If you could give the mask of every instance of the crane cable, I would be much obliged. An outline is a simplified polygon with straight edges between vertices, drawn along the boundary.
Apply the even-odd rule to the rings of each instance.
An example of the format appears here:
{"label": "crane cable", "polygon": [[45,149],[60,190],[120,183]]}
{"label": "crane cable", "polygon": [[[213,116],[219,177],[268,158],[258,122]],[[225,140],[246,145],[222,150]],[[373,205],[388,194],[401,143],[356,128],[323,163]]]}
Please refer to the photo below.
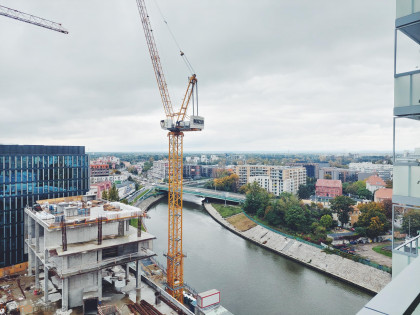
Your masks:
{"label": "crane cable", "polygon": [[191,74],[191,75],[196,73],[195,72],[191,64],[185,54],[182,50],[171,29],[162,12],[157,2],[157,0],[154,0],[156,6],[162,18],[168,29],[168,30],[172,37],[174,41],[180,52],[180,54],[183,60]]}

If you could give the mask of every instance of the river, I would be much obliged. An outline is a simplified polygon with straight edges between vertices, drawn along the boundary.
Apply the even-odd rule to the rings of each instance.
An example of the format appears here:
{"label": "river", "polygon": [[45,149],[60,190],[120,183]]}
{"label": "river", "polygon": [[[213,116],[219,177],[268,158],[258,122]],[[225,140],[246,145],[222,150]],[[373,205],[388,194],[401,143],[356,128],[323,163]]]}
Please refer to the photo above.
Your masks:
{"label": "river", "polygon": [[[303,266],[297,263],[271,252],[245,240],[224,228],[210,217],[201,204],[201,199],[187,195],[184,199],[183,244],[184,252],[187,256],[184,262],[184,280],[199,292],[211,289],[217,289],[221,291],[221,304],[236,315],[320,314],[354,314],[362,308],[372,296],[361,290]],[[157,237],[154,243],[154,250],[158,256],[157,260],[166,265],[166,260],[162,253],[167,252],[167,201],[164,200],[151,207],[148,213],[150,217],[146,222],[148,231]]]}

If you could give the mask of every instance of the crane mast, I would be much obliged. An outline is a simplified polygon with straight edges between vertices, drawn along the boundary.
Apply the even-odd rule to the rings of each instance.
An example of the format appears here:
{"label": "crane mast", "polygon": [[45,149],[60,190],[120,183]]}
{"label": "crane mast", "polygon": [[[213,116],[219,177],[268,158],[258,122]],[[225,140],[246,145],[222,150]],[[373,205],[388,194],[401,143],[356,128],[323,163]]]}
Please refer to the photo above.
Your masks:
{"label": "crane mast", "polygon": [[174,112],[170,99],[168,90],[151,26],[144,0],[136,0],[149,51],[165,112],[166,119],[160,121],[162,129],[168,130],[169,147],[168,154],[169,165],[168,174],[168,251],[166,255],[167,261],[167,278],[166,291],[183,304],[183,293],[184,283],[183,279],[184,267],[184,259],[182,238],[183,230],[182,224],[183,206],[182,194],[183,170],[183,143],[184,131],[198,131],[204,129],[204,118],[200,116],[187,116],[188,105],[193,97],[197,81],[195,73],[189,79],[188,86],[180,108],[178,112]]}
{"label": "crane mast", "polygon": [[32,15],[0,5],[0,15],[8,17],[17,20],[38,26],[55,31],[66,34],[69,32],[64,28],[63,28],[61,24]]}

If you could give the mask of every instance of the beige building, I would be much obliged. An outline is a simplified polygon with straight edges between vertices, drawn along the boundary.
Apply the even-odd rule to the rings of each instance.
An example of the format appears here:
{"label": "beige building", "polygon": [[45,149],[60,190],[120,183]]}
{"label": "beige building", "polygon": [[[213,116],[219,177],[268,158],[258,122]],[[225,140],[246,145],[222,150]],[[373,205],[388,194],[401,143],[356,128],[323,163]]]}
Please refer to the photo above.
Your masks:
{"label": "beige building", "polygon": [[298,192],[299,185],[306,185],[306,169],[303,167],[277,166],[261,165],[239,165],[235,167],[235,172],[239,177],[239,185],[241,186],[256,181],[261,187],[274,194],[279,195],[283,192],[289,192],[295,194]]}

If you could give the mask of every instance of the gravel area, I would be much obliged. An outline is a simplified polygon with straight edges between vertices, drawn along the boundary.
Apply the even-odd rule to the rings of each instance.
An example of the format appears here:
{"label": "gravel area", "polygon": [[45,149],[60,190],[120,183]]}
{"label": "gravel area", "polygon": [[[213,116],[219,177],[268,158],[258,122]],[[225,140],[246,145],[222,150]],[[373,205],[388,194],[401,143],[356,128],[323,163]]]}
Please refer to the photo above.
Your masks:
{"label": "gravel area", "polygon": [[372,248],[382,244],[384,246],[390,245],[387,243],[370,243],[368,244],[359,244],[354,246],[357,254],[374,262],[388,267],[392,267],[392,258],[381,254],[374,251]]}

